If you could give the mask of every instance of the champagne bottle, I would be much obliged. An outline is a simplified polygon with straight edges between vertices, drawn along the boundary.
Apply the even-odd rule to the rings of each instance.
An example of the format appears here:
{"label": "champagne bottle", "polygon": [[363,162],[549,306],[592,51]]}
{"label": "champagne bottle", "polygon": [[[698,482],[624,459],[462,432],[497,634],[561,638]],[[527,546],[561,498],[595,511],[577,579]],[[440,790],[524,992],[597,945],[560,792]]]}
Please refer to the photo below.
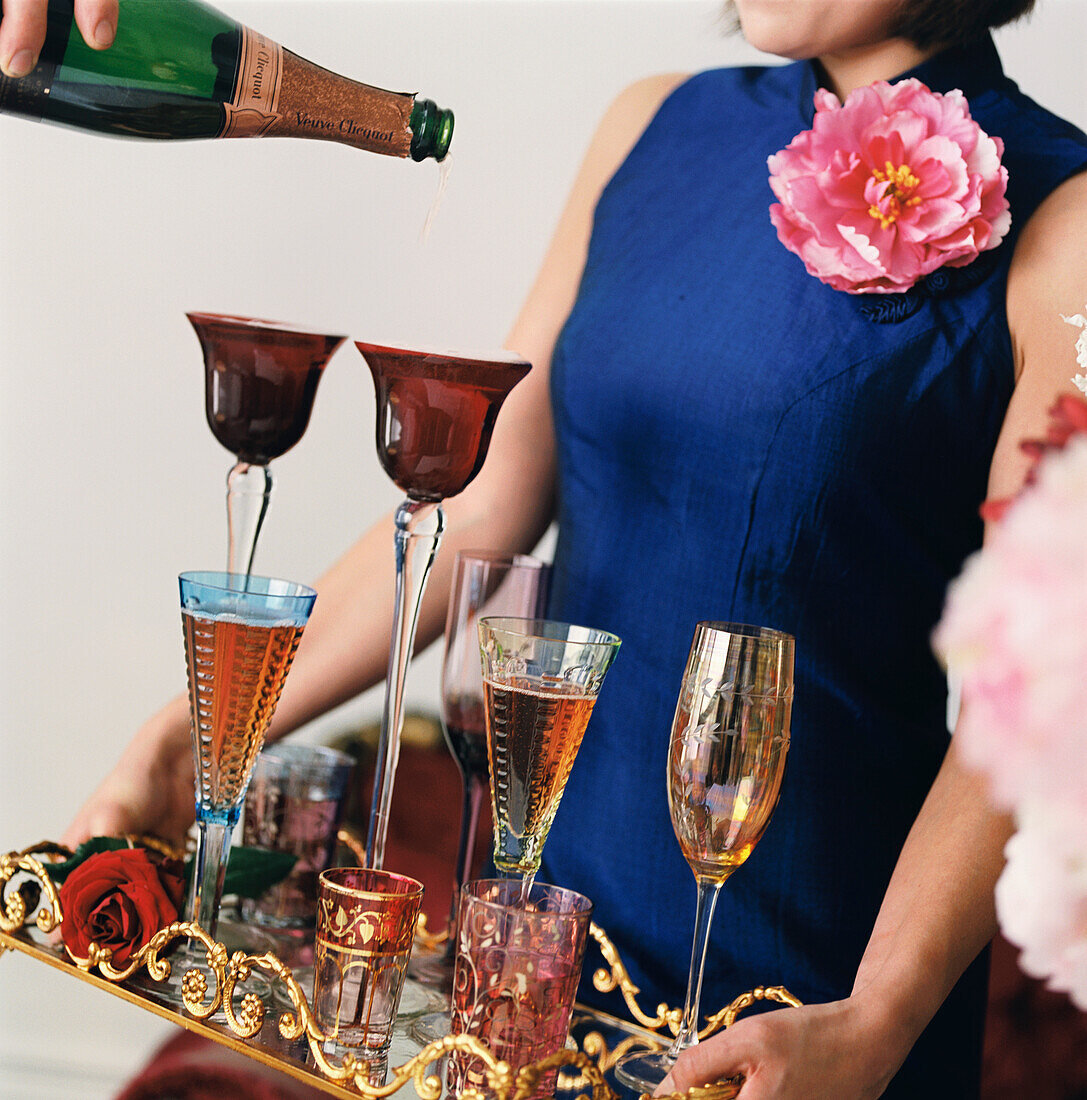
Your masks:
{"label": "champagne bottle", "polygon": [[86,45],[74,21],[72,0],[49,0],[47,37],[36,68],[21,80],[0,75],[0,111],[113,135],[164,140],[225,137],[287,136],[331,140],[373,152],[419,160],[444,158],[452,135],[453,114],[409,93],[394,93],[355,82],[309,62],[199,0],[121,0],[116,39],[109,49],[97,52]]}

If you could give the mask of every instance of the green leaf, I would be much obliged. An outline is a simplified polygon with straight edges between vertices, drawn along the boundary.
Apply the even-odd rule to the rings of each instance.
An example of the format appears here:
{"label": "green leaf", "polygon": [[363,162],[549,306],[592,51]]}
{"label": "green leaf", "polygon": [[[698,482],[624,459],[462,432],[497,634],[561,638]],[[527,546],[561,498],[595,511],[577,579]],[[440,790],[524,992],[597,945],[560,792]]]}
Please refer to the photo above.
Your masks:
{"label": "green leaf", "polygon": [[231,849],[225,876],[223,894],[252,899],[257,898],[269,888],[287,877],[297,861],[297,857],[290,853],[252,847],[237,847]]}
{"label": "green leaf", "polygon": [[71,857],[62,862],[47,865],[49,877],[58,888],[72,871],[91,856],[106,851],[117,850],[129,847],[129,843],[124,838],[106,837],[99,836],[91,838],[78,846]]}
{"label": "green leaf", "polygon": [[[238,846],[231,849],[225,874],[223,895],[236,895],[243,898],[256,898],[288,875],[298,860],[294,854],[251,847]],[[131,846],[125,839],[112,837],[95,837],[79,845],[70,858],[62,862],[48,865],[48,872],[53,883],[59,887],[73,870],[91,856],[102,852],[123,849]],[[193,862],[191,858],[185,865],[185,883],[191,879]]]}

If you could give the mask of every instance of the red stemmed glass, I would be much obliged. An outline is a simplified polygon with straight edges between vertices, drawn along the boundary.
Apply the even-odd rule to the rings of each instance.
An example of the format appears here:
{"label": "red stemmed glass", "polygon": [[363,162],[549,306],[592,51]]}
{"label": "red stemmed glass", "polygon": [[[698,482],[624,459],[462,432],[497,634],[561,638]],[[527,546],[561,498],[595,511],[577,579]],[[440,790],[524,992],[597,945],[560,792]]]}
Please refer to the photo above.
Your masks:
{"label": "red stemmed glass", "polygon": [[528,362],[513,353],[501,352],[478,355],[426,351],[355,342],[373,376],[377,400],[376,441],[379,458],[390,479],[407,494],[395,515],[395,614],[366,848],[367,866],[380,869],[383,865],[391,799],[400,746],[404,682],[414,641],[419,605],[445,525],[442,501],[461,492],[482,468],[500,407],[511,390],[531,370]]}
{"label": "red stemmed glass", "polygon": [[246,575],[251,571],[259,533],[267,511],[273,485],[269,463],[284,454],[300,440],[308,424],[317,387],[328,360],[346,338],[286,326],[249,317],[195,312],[186,314],[201,344],[205,367],[205,408],[208,425],[216,439],[238,459],[227,476],[228,545],[228,573]]}

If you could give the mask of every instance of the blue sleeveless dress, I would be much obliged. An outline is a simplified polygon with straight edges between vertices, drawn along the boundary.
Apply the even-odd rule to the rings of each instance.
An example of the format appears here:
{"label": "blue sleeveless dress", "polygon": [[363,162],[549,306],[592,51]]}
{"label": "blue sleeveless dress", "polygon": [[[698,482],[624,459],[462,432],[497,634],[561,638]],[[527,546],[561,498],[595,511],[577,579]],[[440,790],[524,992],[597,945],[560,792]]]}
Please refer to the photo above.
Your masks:
{"label": "blue sleeveless dress", "polygon": [[[979,512],[995,442],[1013,387],[1013,361],[1004,305],[1008,267],[1018,232],[1048,192],[1087,164],[1087,137],[1027,99],[1005,75],[989,37],[939,55],[910,72],[937,92],[962,89],[982,130],[1005,140],[1013,230],[1001,246],[963,270],[937,272],[907,295],[853,296],[827,288],[779,243],[770,222],[766,159],[812,123],[818,69],[811,63],[702,72],[673,91],[600,197],[579,295],[552,358],[552,396],[559,457],[559,528],[550,616],[616,632],[624,642],[605,684],[545,849],[541,879],[576,888],[596,901],[596,919],[617,943],[646,1008],[682,1004],[693,928],[696,887],[671,830],[665,787],[666,748],[681,674],[697,621],[730,620],[773,626],[796,636],[796,679],[791,748],[777,813],[753,855],[722,888],[710,941],[702,1007],[712,1012],[754,985],[783,984],[807,1003],[847,996],[899,852],[948,746],[945,682],[929,647],[947,585],[981,540]],[[914,1050],[887,1096],[966,1098],[977,1094],[987,966],[984,957],[970,969]],[[582,997],[626,1016],[618,996],[601,997],[587,981],[596,960],[587,965]]]}

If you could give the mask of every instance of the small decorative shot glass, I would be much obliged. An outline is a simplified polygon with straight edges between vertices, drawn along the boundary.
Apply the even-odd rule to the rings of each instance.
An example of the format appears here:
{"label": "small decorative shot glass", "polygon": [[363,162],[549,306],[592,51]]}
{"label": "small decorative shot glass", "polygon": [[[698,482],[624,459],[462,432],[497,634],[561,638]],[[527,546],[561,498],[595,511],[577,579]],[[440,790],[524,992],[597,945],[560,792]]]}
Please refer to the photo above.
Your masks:
{"label": "small decorative shot glass", "polygon": [[321,872],[315,952],[315,982],[313,1009],[318,1024],[326,1036],[324,1052],[340,1058],[349,1053],[370,1063],[370,1083],[382,1083],[386,1072],[388,1053],[424,888],[417,880],[390,872],[360,868],[337,868]]}
{"label": "small decorative shot glass", "polygon": [[[534,882],[524,899],[522,882],[511,880],[479,880],[466,885],[461,895],[457,952],[452,1003],[452,1034],[472,1034],[487,1044],[496,1058],[507,1061],[515,1071],[563,1050],[567,1039],[593,906],[588,898],[571,890]],[[449,1057],[448,1086],[455,1096],[470,1087],[480,1089],[484,1096],[491,1096],[483,1063],[465,1052],[453,1052]],[[540,1100],[554,1096],[558,1069],[543,1074],[530,1095]]]}
{"label": "small decorative shot glass", "polygon": [[265,748],[258,757],[246,797],[243,830],[243,845],[292,853],[298,858],[288,877],[255,899],[242,902],[244,920],[275,929],[313,929],[316,921],[319,874],[330,864],[347,788],[355,763],[349,755],[330,748],[293,743],[280,743]]}

